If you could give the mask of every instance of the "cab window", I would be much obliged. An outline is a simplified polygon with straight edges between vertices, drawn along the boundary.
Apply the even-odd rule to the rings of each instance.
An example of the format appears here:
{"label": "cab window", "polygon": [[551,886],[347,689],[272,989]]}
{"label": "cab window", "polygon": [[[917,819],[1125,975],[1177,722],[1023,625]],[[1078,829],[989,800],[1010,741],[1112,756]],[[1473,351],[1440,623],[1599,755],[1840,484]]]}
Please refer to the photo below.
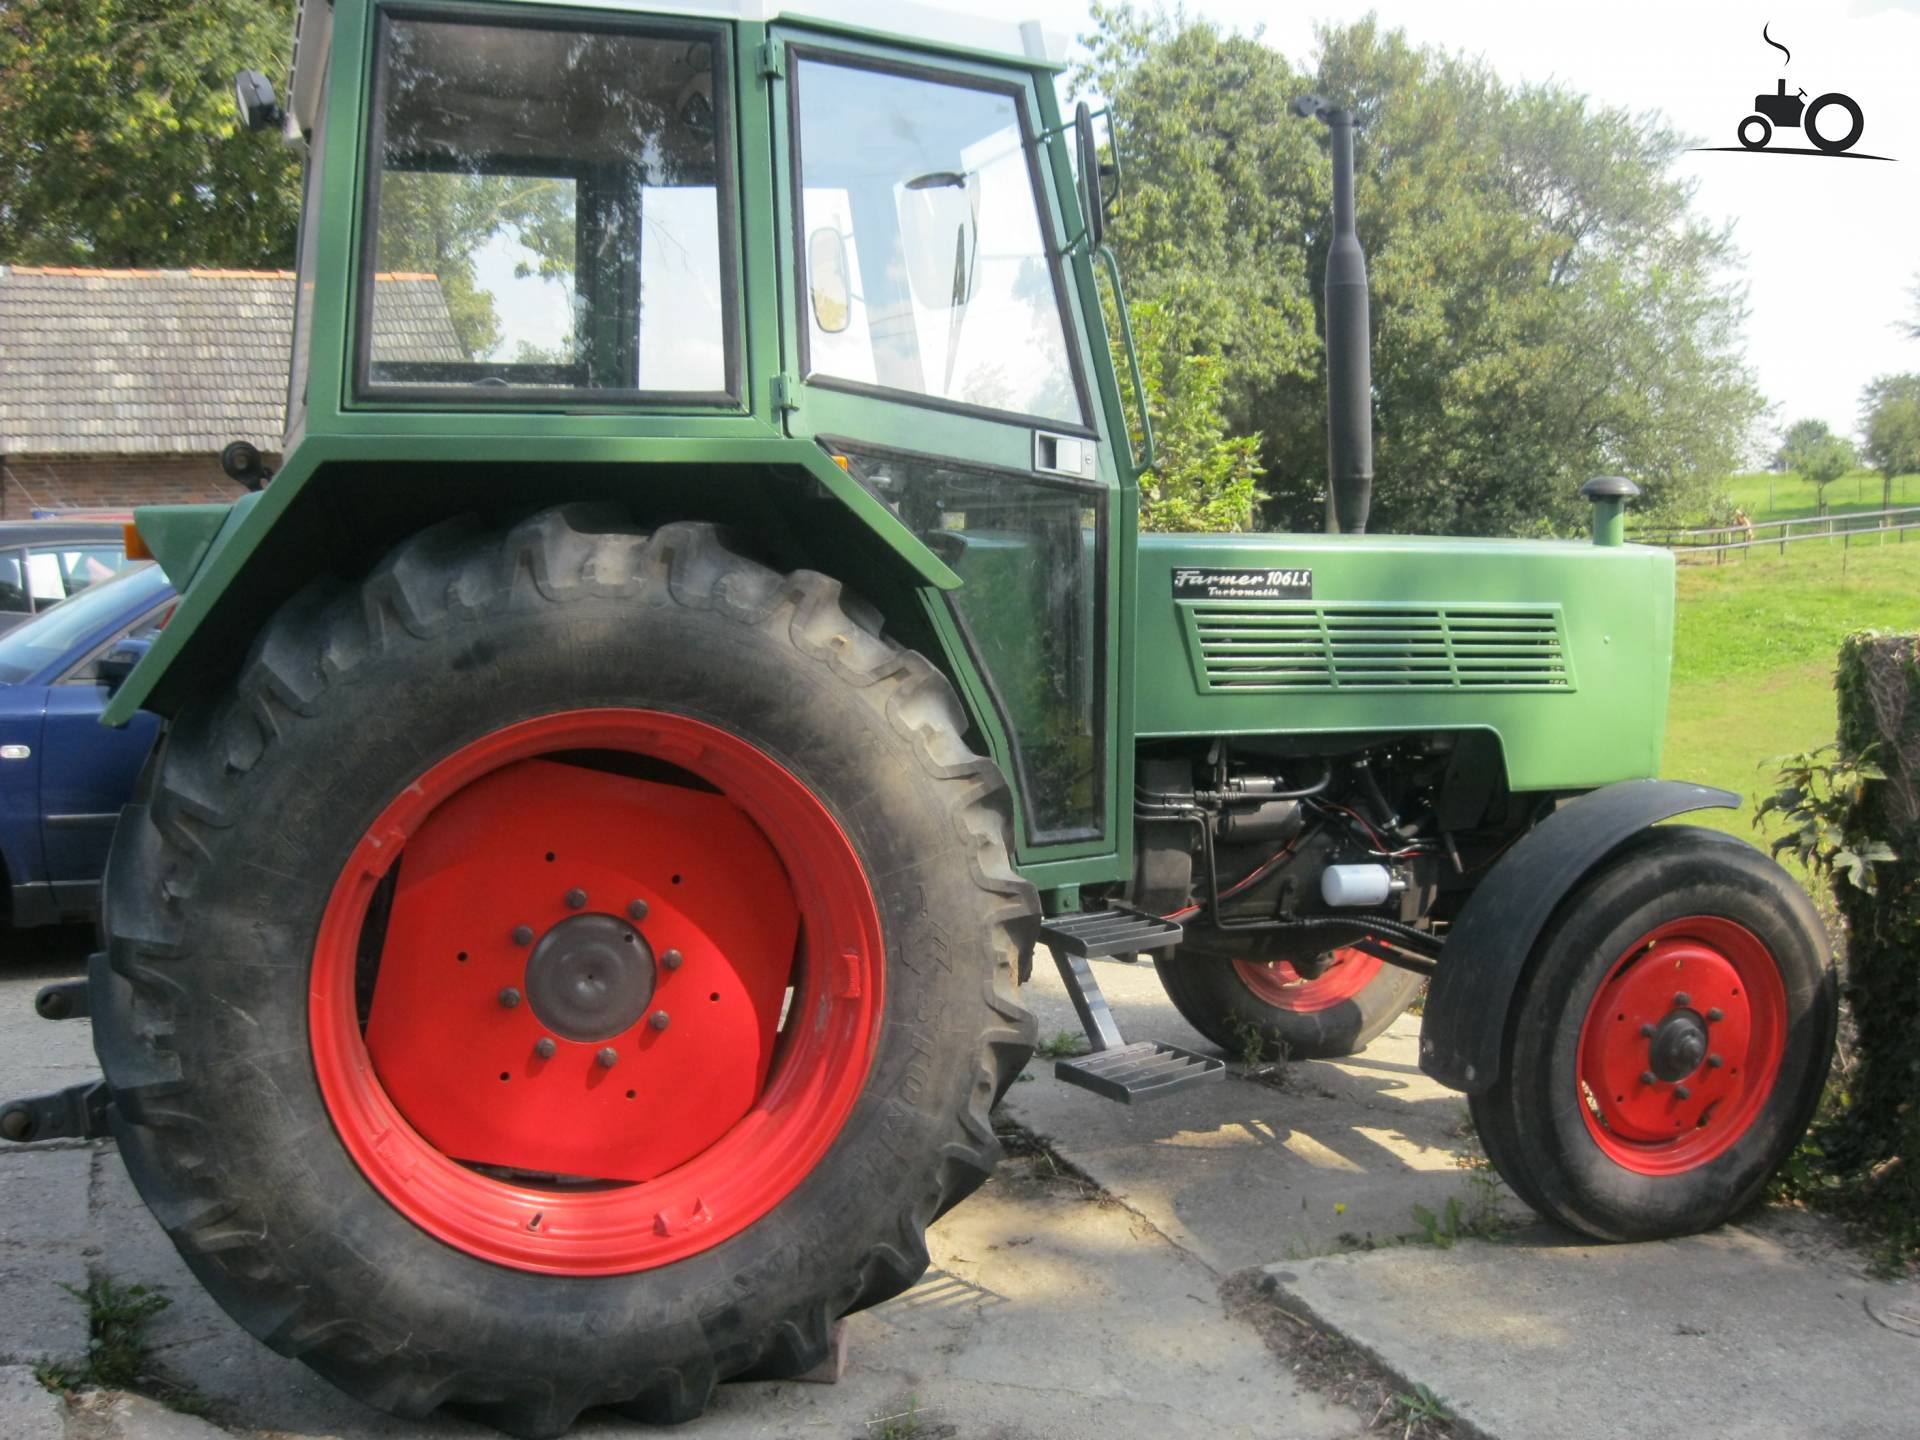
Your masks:
{"label": "cab window", "polygon": [[411,394],[489,404],[526,398],[590,403],[624,398],[722,400],[735,393],[725,47],[715,29],[521,20],[486,22],[383,11],[379,32],[367,241],[360,286],[359,375],[364,396],[404,398]]}
{"label": "cab window", "polygon": [[870,67],[847,61],[798,58],[790,82],[798,149],[800,270],[808,299],[803,329],[809,381],[897,392],[945,405],[1080,427],[1086,415],[1070,354],[1059,283],[1042,227],[1034,140],[1028,135],[1017,89]]}

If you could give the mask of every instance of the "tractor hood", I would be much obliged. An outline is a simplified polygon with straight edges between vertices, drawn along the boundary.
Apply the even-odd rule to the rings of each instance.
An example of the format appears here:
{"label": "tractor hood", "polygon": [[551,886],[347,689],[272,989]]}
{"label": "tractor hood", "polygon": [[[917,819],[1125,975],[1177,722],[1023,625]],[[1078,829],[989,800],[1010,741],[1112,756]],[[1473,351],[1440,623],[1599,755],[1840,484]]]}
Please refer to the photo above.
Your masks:
{"label": "tractor hood", "polygon": [[1292,737],[1482,729],[1499,737],[1512,790],[1582,790],[1659,773],[1672,649],[1673,559],[1667,551],[1642,547],[1438,537],[1148,534],[1140,538],[1135,713],[1140,737],[1286,733]]}

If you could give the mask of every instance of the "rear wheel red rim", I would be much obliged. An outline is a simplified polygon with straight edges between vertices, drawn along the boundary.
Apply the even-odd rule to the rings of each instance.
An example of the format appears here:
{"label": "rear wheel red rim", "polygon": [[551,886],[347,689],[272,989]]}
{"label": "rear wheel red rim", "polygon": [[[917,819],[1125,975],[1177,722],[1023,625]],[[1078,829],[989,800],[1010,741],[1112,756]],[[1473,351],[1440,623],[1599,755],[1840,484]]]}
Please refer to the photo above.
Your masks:
{"label": "rear wheel red rim", "polygon": [[1318,975],[1302,975],[1289,960],[1264,962],[1237,959],[1232,962],[1243,983],[1257,1000],[1272,1007],[1298,1013],[1321,1012],[1353,999],[1376,978],[1384,961],[1357,948],[1345,947],[1331,951]]}
{"label": "rear wheel red rim", "polygon": [[1730,1149],[1751,1129],[1771,1096],[1784,1054],[1788,1027],[1785,983],[1766,944],[1743,926],[1720,917],[1696,916],[1668,922],[1634,941],[1603,980],[1582,1023],[1577,1060],[1581,1110],[1588,1132],[1603,1153],[1630,1171],[1653,1176],[1677,1174],[1707,1164]]}
{"label": "rear wheel red rim", "polygon": [[310,980],[309,1028],[318,1085],[341,1140],[364,1176],[400,1212],[437,1239],[480,1258],[524,1270],[573,1275],[623,1274],[673,1262],[716,1245],[762,1218],[810,1174],[840,1132],[870,1072],[883,1010],[883,940],[873,892],[851,843],[817,796],[784,765],[742,738],[682,715],[597,708],[544,715],[488,734],[435,763],[388,805],[352,850],[321,919]]}

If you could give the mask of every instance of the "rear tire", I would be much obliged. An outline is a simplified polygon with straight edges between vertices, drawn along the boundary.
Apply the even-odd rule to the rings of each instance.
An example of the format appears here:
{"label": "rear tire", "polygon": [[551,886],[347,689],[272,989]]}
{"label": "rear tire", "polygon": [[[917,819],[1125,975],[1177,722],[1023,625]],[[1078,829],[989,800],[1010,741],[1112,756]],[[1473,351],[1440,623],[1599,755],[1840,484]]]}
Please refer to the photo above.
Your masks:
{"label": "rear tire", "polygon": [[[448,1405],[522,1437],[556,1436],[596,1405],[659,1422],[695,1417],[721,1379],[802,1373],[823,1358],[834,1318],[902,1291],[926,1269],[925,1226],[984,1180],[999,1154],[988,1111],[1031,1053],[1035,1021],[1017,1002],[1016,971],[1037,927],[1037,894],[1010,868],[1006,782],[960,738],[967,722],[948,684],[924,659],[881,638],[875,616],[818,573],[777,574],[724,548],[710,526],[671,525],[645,536],[596,511],[551,510],[501,534],[458,520],[414,536],[359,583],[315,582],[268,623],[231,690],[182,711],[117,833],[106,884],[107,950],[91,971],[91,1011],[123,1156],[142,1195],[207,1289],[249,1331],[371,1405],[410,1418]],[[772,1095],[806,1050],[814,1019],[870,1004],[865,1052],[838,1119],[804,1098],[791,1113],[822,1117],[772,1198],[726,1199],[727,1174],[596,1246],[585,1218],[602,1199],[638,1214],[727,1141],[649,1179],[585,1188],[440,1154],[404,1111],[370,1129],[350,1111],[390,1100],[363,1044],[386,970],[415,962],[382,948],[414,832],[381,827],[453,759],[581,714],[676,735],[710,733],[802,786],[869,892],[876,946],[824,947],[803,904],[791,1007],[811,1023],[779,1032],[752,1117],[777,1138]],[[714,777],[717,749],[690,742],[666,757],[562,746],[551,773],[593,773],[606,791],[636,782],[761,814]],[[504,1011],[457,988],[484,960],[451,909],[431,958],[447,981],[445,1069]],[[685,962],[671,1030],[650,1036],[644,1008],[603,1077],[639,1075],[650,1043],[680,1039],[707,987],[691,950],[656,967],[663,996]],[[354,913],[342,1007],[323,971],[339,897],[376,869],[388,897]],[[463,1228],[459,1206],[434,1208],[436,1176],[499,1210],[550,1195],[525,1227]],[[567,1038],[560,1051],[516,1052],[513,1081],[571,1062],[576,1091],[594,1084],[595,1044]],[[635,1136],[676,1120],[690,1102],[670,1084],[637,1096]],[[597,924],[623,915],[638,884],[571,905]],[[775,827],[764,835],[798,897],[806,863]],[[356,1159],[369,1136],[376,1151],[410,1156],[398,1180]],[[359,1066],[329,1066],[321,1037],[330,1024]],[[477,850],[514,819],[465,828]],[[654,925],[679,874],[655,877]],[[518,1093],[504,1064],[489,1100]],[[505,947],[504,926],[479,937]]]}
{"label": "rear tire", "polygon": [[1838,996],[1826,934],[1809,898],[1779,866],[1753,848],[1716,832],[1678,826],[1654,828],[1606,861],[1565,900],[1535,946],[1509,1014],[1500,1078],[1469,1101],[1486,1153],[1516,1193],[1546,1217],[1601,1240],[1663,1239],[1713,1228],[1749,1206],[1807,1128],[1825,1082],[1834,1043]]}
{"label": "rear tire", "polygon": [[1236,1056],[1244,1052],[1249,1031],[1259,1031],[1264,1060],[1334,1058],[1357,1054],[1386,1029],[1417,997],[1424,978],[1352,949],[1339,949],[1316,958],[1321,964],[1316,978],[1294,968],[1293,960],[1281,950],[1259,951],[1256,958],[1232,958],[1191,942],[1155,960],[1156,972],[1171,1002],[1192,1027],[1216,1045]]}

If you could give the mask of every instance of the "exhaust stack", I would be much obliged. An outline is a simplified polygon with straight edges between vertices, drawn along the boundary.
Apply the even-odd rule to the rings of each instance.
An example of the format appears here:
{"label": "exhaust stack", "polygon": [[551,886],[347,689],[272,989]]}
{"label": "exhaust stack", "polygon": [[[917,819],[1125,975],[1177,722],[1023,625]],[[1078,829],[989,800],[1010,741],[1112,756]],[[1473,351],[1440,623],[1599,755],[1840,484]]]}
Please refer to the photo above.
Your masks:
{"label": "exhaust stack", "polygon": [[1353,145],[1354,116],[1350,109],[1329,106],[1315,95],[1292,102],[1296,115],[1317,117],[1330,131],[1333,179],[1333,231],[1325,284],[1325,338],[1328,381],[1329,533],[1364,534],[1370,507],[1373,474],[1369,299],[1364,253],[1357,238],[1354,215]]}

